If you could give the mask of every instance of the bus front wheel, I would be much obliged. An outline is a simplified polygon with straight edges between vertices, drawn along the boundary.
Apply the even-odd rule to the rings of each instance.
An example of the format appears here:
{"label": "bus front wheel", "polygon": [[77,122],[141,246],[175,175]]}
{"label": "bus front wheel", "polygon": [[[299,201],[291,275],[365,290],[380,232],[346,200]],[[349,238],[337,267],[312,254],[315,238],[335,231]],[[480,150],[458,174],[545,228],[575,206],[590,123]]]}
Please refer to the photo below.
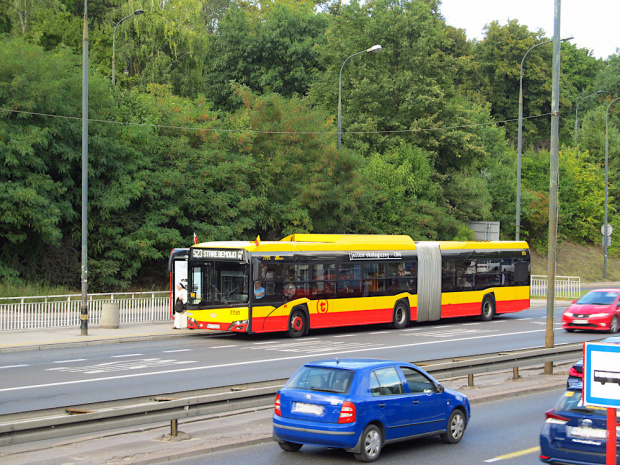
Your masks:
{"label": "bus front wheel", "polygon": [[494,318],[495,314],[495,302],[493,298],[489,295],[488,295],[483,298],[481,310],[481,321],[490,321]]}
{"label": "bus front wheel", "polygon": [[306,323],[305,314],[300,310],[294,310],[290,315],[288,329],[288,333],[289,337],[293,338],[297,338],[303,336],[306,331]]}

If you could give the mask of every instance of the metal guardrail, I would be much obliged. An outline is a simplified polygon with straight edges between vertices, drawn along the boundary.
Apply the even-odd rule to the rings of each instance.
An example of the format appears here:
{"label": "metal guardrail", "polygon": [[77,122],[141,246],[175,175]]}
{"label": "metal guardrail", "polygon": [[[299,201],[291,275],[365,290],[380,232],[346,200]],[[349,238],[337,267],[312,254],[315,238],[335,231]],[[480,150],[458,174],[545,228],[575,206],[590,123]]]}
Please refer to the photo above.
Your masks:
{"label": "metal guardrail", "polygon": [[[581,295],[581,286],[580,277],[566,276],[555,276],[555,297],[564,298],[571,298],[578,299]],[[539,297],[547,297],[548,276],[536,275],[531,275],[530,288],[530,295],[532,298]]]}
{"label": "metal guardrail", "polygon": [[[171,421],[175,432],[176,420],[244,409],[270,406],[274,400],[274,394],[287,380],[281,379],[256,383],[230,386],[198,391],[190,391],[53,409],[0,416],[0,447],[10,445],[146,424]],[[550,348],[537,348],[421,362],[413,362],[440,380],[455,377],[493,372],[513,368],[538,365],[547,362],[575,360],[583,355],[583,343],[576,343]]]}
{"label": "metal guardrail", "polygon": [[[40,329],[44,328],[80,326],[81,295],[57,295],[53,296],[10,297],[0,298],[0,331],[9,330]],[[120,316],[120,323],[162,321],[170,319],[169,291],[153,291],[149,292],[88,294],[88,304],[89,322],[96,325],[100,323],[103,304],[113,302],[119,304]]]}

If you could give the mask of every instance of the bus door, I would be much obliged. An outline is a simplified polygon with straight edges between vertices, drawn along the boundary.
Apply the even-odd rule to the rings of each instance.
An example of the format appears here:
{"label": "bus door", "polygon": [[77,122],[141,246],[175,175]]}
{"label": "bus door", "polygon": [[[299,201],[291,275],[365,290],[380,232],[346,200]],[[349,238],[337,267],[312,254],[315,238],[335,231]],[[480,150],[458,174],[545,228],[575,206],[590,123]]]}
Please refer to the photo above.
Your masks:
{"label": "bus door", "polygon": [[181,294],[182,290],[186,291],[183,295],[187,296],[188,268],[188,258],[189,248],[176,248],[171,251],[171,254],[169,260],[170,284],[170,316],[174,317],[173,307],[176,300]]}
{"label": "bus door", "polygon": [[373,299],[362,299],[364,293],[362,275],[362,265],[359,263],[344,263],[337,266],[336,287],[336,298],[334,301],[333,320],[332,324],[336,326],[365,324],[375,322],[372,310],[375,307],[369,301]]}
{"label": "bus door", "polygon": [[312,302],[309,307],[311,323],[311,327],[315,328],[332,326],[334,323],[334,313],[341,310],[339,304],[336,299],[336,275],[337,265],[325,263],[313,264],[312,274],[311,295]]}
{"label": "bus door", "polygon": [[441,319],[441,284],[442,276],[440,247],[438,242],[416,242],[416,246],[418,254],[418,285],[417,289],[418,295],[417,321],[433,321]]}

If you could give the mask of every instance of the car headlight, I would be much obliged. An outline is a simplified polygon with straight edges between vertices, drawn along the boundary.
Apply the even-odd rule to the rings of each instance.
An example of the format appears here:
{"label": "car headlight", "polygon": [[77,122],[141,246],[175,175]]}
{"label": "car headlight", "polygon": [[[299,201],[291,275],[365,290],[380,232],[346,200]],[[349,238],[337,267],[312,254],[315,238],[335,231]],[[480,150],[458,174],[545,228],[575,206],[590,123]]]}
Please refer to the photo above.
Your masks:
{"label": "car headlight", "polygon": [[565,311],[564,316],[571,317],[575,316],[574,315],[574,314],[570,312],[566,312]]}
{"label": "car headlight", "polygon": [[595,318],[606,317],[610,315],[607,313],[599,313],[595,314],[592,314],[589,316]]}

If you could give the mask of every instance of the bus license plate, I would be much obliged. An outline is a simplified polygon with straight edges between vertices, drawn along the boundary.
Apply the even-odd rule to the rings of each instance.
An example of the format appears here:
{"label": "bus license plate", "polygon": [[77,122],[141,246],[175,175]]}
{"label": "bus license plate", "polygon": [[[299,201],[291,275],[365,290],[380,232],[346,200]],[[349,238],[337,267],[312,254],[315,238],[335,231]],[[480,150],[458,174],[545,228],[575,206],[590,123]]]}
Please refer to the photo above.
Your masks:
{"label": "bus license plate", "polygon": [[220,329],[220,325],[218,324],[207,324],[207,329]]}

